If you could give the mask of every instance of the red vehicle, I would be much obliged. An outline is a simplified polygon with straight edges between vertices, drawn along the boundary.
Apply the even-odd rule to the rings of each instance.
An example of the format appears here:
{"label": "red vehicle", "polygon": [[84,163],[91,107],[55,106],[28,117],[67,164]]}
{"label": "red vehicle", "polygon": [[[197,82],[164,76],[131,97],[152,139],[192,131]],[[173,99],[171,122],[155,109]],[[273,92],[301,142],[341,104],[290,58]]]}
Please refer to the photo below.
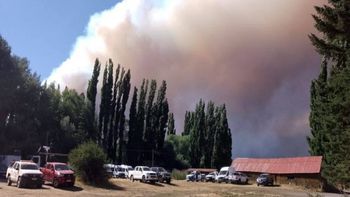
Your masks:
{"label": "red vehicle", "polygon": [[74,186],[75,180],[74,170],[73,172],[65,163],[53,162],[48,162],[41,170],[43,174],[43,177],[44,181],[47,181],[52,183],[54,187],[58,187],[63,185],[70,186]]}

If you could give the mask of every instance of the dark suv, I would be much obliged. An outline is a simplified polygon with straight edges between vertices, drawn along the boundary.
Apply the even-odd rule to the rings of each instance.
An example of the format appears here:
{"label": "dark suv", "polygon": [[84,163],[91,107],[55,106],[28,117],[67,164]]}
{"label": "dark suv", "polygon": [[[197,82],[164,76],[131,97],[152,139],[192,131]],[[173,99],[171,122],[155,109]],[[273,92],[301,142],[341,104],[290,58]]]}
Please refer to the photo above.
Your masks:
{"label": "dark suv", "polygon": [[269,185],[273,185],[274,181],[274,180],[272,176],[273,175],[267,174],[263,174],[259,175],[259,176],[256,181],[257,182],[257,186],[262,185],[266,186]]}
{"label": "dark suv", "polygon": [[151,170],[157,173],[158,181],[162,183],[162,182],[166,181],[165,182],[169,184],[171,181],[171,174],[168,172],[162,167],[151,167]]}

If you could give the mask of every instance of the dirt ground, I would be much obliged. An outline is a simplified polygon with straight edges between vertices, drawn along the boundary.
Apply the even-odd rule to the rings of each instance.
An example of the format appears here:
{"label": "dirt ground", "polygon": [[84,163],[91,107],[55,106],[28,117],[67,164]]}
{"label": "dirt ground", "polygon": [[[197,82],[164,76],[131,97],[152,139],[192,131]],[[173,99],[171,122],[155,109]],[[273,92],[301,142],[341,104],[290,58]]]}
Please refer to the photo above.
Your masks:
{"label": "dirt ground", "polygon": [[93,196],[157,196],[178,197],[182,196],[205,197],[212,197],[223,196],[227,197],[236,196],[266,196],[270,197],[287,196],[305,197],[312,196],[325,196],[323,197],[341,196],[342,195],[321,193],[317,195],[316,193],[301,190],[285,186],[263,187],[258,187],[254,184],[246,185],[220,184],[216,183],[194,182],[179,181],[175,180],[170,184],[161,184],[157,183],[155,184],[141,183],[137,181],[133,182],[123,179],[111,179],[112,187],[108,189],[91,187],[80,183],[76,183],[76,186],[72,188],[54,188],[49,184],[45,184],[41,189],[21,188],[17,188],[15,184],[11,186],[7,186],[5,180],[0,181],[0,197],[25,196],[61,196],[59,197],[66,196],[82,196],[84,197]]}

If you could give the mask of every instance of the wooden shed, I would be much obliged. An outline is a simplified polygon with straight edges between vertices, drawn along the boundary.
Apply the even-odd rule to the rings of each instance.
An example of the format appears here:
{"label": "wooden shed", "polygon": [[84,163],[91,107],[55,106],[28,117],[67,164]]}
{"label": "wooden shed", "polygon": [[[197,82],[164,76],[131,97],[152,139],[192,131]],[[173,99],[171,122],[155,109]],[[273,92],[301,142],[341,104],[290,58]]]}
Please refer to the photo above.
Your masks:
{"label": "wooden shed", "polygon": [[278,158],[237,158],[233,160],[231,166],[235,168],[236,171],[243,172],[251,176],[251,180],[255,180],[258,175],[262,173],[268,173],[274,175],[275,184],[291,184],[300,186],[306,188],[321,189],[322,185],[320,173],[322,160],[322,156],[307,156],[305,157],[300,157]]}

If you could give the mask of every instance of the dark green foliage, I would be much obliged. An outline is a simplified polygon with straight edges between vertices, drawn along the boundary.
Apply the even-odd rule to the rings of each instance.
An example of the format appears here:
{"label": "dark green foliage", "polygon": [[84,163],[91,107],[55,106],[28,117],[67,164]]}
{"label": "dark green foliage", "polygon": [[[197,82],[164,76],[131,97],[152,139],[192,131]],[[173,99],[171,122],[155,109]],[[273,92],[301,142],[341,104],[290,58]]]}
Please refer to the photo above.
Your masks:
{"label": "dark green foliage", "polygon": [[121,102],[121,107],[119,111],[117,111],[119,115],[120,119],[119,120],[119,131],[118,129],[119,134],[118,161],[120,163],[125,162],[126,160],[126,156],[124,136],[125,128],[125,115],[126,105],[129,97],[130,89],[131,86],[130,83],[131,76],[130,71],[129,69],[124,77],[123,76],[120,93],[122,95]]}
{"label": "dark green foliage", "polygon": [[191,112],[187,111],[186,111],[185,115],[184,126],[184,130],[182,134],[183,135],[189,135],[191,126],[190,124],[191,122],[190,123]]}
{"label": "dark green foliage", "polygon": [[127,160],[129,164],[133,166],[137,165],[137,160],[138,156],[137,152],[133,152],[132,149],[137,149],[141,148],[139,146],[142,142],[142,131],[138,130],[137,125],[137,98],[138,94],[137,92],[138,90],[135,86],[134,89],[131,105],[130,107],[129,120],[129,125],[128,140],[127,151],[128,149],[127,156]]}
{"label": "dark green foliage", "polygon": [[176,180],[185,180],[186,178],[187,173],[186,171],[182,171],[175,169],[174,169],[171,174],[171,177]]}
{"label": "dark green foliage", "polygon": [[69,153],[69,162],[77,174],[83,182],[91,184],[100,184],[105,182],[106,178],[105,172],[103,166],[106,162],[106,154],[102,151],[104,150],[95,143],[91,141],[80,145]]}
{"label": "dark green foliage", "polygon": [[189,151],[190,155],[190,160],[191,166],[203,166],[204,164],[201,165],[201,161],[203,154],[205,140],[204,136],[205,130],[205,104],[201,99],[200,101],[196,106],[196,108],[194,114],[195,118],[193,119],[192,126],[190,130],[190,147]]}
{"label": "dark green foliage", "polygon": [[[116,156],[115,152],[116,152],[115,148],[116,146],[114,142],[115,141],[116,141],[118,136],[117,136],[116,132],[117,130],[115,124],[119,119],[118,112],[116,112],[116,107],[118,104],[118,110],[120,107],[120,97],[118,94],[119,87],[120,86],[120,82],[118,81],[119,77],[120,69],[120,65],[118,65],[115,74],[115,78],[113,88],[113,93],[110,110],[110,122],[107,143],[108,150],[107,153],[108,157],[109,157],[114,161],[116,160]],[[109,60],[111,64],[113,64],[111,60]],[[118,95],[118,99],[117,100],[117,95]],[[117,119],[116,121],[113,119]],[[116,101],[118,100],[119,102]],[[117,118],[115,117],[118,116]]]}
{"label": "dark green foliage", "polygon": [[206,113],[205,116],[205,126],[206,124],[205,133],[205,140],[206,142],[204,148],[204,166],[211,166],[211,158],[213,154],[214,142],[215,131],[216,123],[214,113],[215,109],[214,103],[211,101],[208,102]]}
{"label": "dark green foliage", "polygon": [[167,131],[167,135],[175,135],[176,133],[175,124],[174,115],[173,113],[169,113],[168,121],[167,126],[168,124]]}
{"label": "dark green foliage", "polygon": [[217,108],[216,111],[215,118],[217,122],[216,125],[215,133],[214,137],[213,152],[211,160],[211,167],[219,169],[220,167],[230,165],[232,160],[231,157],[232,145],[232,141],[231,132],[229,128],[226,113],[226,109],[225,105],[222,106]]}
{"label": "dark green foliage", "polygon": [[155,136],[156,142],[155,141],[157,151],[161,151],[162,150],[165,138],[167,123],[168,119],[169,107],[168,102],[166,98],[166,92],[167,86],[165,81],[162,81],[162,84],[158,90],[157,99],[153,109],[153,122],[154,130],[156,134]]}
{"label": "dark green foliage", "polygon": [[308,138],[311,155],[323,155],[322,172],[322,176],[326,179],[327,183],[339,188],[343,189],[350,186],[349,154],[350,150],[349,135],[350,137],[350,87],[350,57],[350,47],[349,43],[350,39],[350,1],[346,0],[329,0],[329,4],[322,7],[315,7],[317,14],[313,16],[316,23],[315,27],[322,35],[322,39],[311,33],[310,38],[317,51],[323,56],[323,60],[319,77],[311,82],[311,105],[310,120],[311,134]]}
{"label": "dark green foliage", "polygon": [[226,109],[225,105],[219,107],[215,107],[214,103],[210,101],[208,104],[205,113],[205,103],[201,100],[196,106],[195,112],[186,112],[185,119],[184,131],[189,130],[189,134],[183,134],[183,137],[189,136],[189,160],[192,167],[197,167],[218,168],[231,163],[231,157],[232,141],[231,132],[228,125],[226,113]]}
{"label": "dark green foliage", "polygon": [[[156,81],[155,80],[151,80],[146,107],[145,122],[144,138],[144,142],[145,146],[144,145],[145,150],[146,150],[150,151],[155,149],[156,143],[155,145],[156,140],[155,139],[156,135],[156,131],[154,129],[155,123],[156,123],[153,119],[153,110],[152,112],[153,107],[154,99],[156,91],[157,85]],[[145,159],[151,159],[149,157]],[[150,156],[148,153],[147,156]]]}
{"label": "dark green foliage", "polygon": [[87,105],[86,109],[85,116],[86,123],[85,123],[88,134],[89,139],[93,140],[97,140],[97,125],[95,117],[96,109],[95,111],[96,103],[96,99],[97,89],[98,79],[100,72],[101,65],[98,59],[96,59],[95,62],[92,76],[88,83],[87,94],[87,98],[86,105]]}
{"label": "dark green foliage", "polygon": [[175,160],[176,158],[176,165],[173,166],[173,168],[181,169],[185,169],[190,167],[190,162],[189,164],[190,159],[189,152],[190,142],[189,138],[190,139],[188,135],[183,136],[177,135],[169,135],[166,140],[166,143],[170,143],[171,144],[176,155]]}

